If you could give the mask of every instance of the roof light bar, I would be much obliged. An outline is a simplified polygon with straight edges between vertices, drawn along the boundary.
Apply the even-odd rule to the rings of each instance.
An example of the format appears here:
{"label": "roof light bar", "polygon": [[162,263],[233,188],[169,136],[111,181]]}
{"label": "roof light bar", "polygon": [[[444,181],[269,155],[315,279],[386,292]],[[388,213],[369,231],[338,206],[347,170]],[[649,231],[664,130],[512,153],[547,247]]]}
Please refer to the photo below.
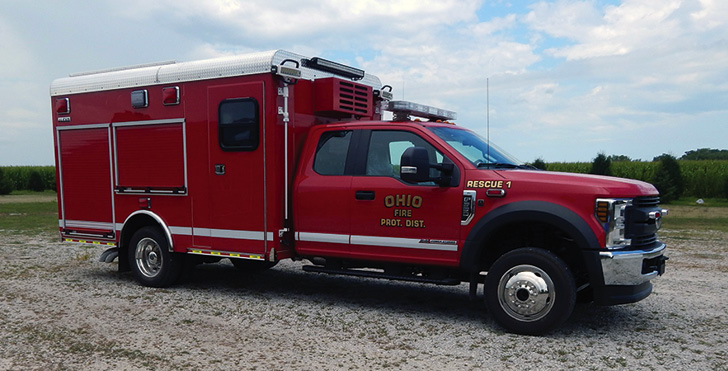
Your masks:
{"label": "roof light bar", "polygon": [[432,121],[441,120],[455,120],[457,116],[456,112],[420,104],[406,101],[390,101],[385,109],[394,113],[395,116],[395,120],[399,120],[403,119],[402,116],[407,116],[411,115],[428,119]]}
{"label": "roof light bar", "polygon": [[360,69],[348,66],[317,57],[306,60],[302,60],[304,66],[314,69],[335,74],[357,80],[362,79],[365,75],[365,71]]}

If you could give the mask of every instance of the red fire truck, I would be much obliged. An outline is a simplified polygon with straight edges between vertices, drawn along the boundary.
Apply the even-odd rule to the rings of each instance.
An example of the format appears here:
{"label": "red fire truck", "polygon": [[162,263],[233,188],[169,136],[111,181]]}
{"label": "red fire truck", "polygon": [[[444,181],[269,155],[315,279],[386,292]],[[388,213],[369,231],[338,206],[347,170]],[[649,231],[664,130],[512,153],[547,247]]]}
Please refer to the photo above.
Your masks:
{"label": "red fire truck", "polygon": [[[305,260],[304,271],[455,285],[468,281],[472,298],[483,285],[486,305],[493,318],[511,332],[536,334],[555,328],[568,318],[578,297],[604,305],[637,302],[652,293],[651,280],[665,271],[664,244],[656,238],[663,213],[657,191],[651,184],[625,179],[538,171],[521,164],[474,133],[448,122],[456,117],[454,112],[392,99],[391,88],[362,70],[321,58],[309,58],[282,50],[184,63],[171,62],[78,74],[53,81],[51,88],[58,186],[59,228],[62,240],[109,246],[100,259],[112,263],[117,257],[120,271],[131,270],[140,284],[158,287],[173,284],[189,264],[227,258],[239,269],[267,269],[283,259]],[[393,112],[391,121],[381,120],[385,109]]]}

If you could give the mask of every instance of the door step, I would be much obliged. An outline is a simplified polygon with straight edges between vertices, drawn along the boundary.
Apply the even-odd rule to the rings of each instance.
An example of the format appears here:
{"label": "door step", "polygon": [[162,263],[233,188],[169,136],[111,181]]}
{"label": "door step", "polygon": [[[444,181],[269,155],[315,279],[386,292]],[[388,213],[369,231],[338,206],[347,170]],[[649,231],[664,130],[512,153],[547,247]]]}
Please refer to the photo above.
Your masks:
{"label": "door step", "polygon": [[444,285],[459,285],[461,281],[454,278],[435,278],[410,275],[405,275],[389,274],[384,272],[380,272],[365,270],[354,269],[334,268],[312,265],[304,265],[303,270],[307,272],[316,273],[323,273],[337,275],[355,276],[360,277],[384,279],[403,281]]}

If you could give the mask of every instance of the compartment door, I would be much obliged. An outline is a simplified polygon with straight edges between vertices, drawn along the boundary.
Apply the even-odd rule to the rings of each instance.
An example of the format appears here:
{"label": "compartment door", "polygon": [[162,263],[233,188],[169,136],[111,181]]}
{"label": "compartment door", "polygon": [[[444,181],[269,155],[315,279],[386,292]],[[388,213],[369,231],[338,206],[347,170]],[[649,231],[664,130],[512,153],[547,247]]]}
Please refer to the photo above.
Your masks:
{"label": "compartment door", "polygon": [[106,239],[114,239],[115,229],[110,147],[110,131],[108,123],[97,125],[84,125],[69,127],[59,127],[56,132],[58,145],[59,187],[60,191],[59,226],[64,236],[74,238],[88,237]]}
{"label": "compartment door", "polygon": [[210,246],[213,251],[231,251],[243,253],[247,258],[262,258],[274,236],[269,232],[266,223],[266,196],[264,86],[263,82],[246,83],[212,86],[207,90],[208,112],[209,152],[208,174],[209,184],[209,222],[198,226],[196,222],[193,231],[196,245]]}

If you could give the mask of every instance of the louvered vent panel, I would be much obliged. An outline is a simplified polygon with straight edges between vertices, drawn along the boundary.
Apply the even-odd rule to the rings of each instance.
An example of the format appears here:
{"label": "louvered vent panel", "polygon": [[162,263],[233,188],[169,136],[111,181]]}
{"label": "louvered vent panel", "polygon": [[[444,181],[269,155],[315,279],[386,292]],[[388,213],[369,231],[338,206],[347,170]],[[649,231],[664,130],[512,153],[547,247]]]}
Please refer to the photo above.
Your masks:
{"label": "louvered vent panel", "polygon": [[372,87],[336,78],[323,78],[314,81],[314,110],[317,115],[340,118],[352,116],[353,115],[363,117],[372,117],[373,113],[373,102]]}

